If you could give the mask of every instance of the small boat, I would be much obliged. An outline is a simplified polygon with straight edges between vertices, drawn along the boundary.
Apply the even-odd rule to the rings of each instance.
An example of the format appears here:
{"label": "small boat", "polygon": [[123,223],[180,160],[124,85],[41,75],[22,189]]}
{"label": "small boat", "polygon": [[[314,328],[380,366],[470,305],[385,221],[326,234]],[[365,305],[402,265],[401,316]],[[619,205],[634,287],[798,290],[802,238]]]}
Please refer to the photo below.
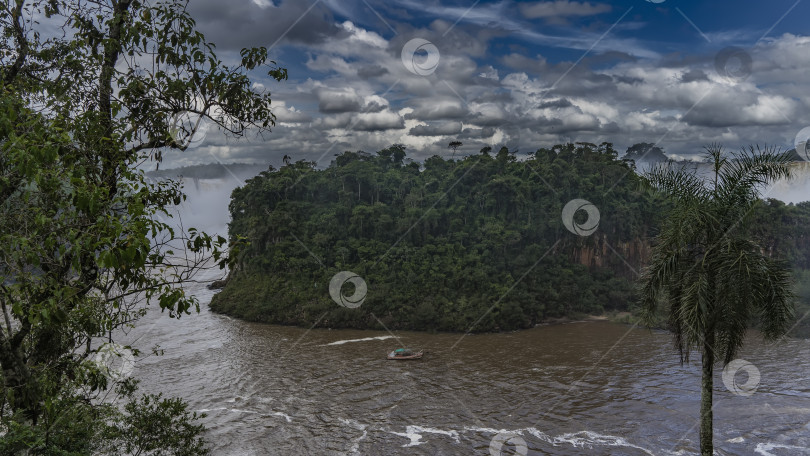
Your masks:
{"label": "small boat", "polygon": [[388,354],[387,359],[392,360],[405,360],[418,359],[422,358],[423,354],[423,350],[415,351],[408,349],[401,348],[395,350]]}

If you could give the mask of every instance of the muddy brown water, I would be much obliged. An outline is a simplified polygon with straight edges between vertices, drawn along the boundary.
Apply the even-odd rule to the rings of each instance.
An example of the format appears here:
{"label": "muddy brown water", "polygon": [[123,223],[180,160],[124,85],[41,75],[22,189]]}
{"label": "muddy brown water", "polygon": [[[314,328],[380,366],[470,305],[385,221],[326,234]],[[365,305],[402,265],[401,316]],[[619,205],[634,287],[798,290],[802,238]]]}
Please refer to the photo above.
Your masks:
{"label": "muddy brown water", "polygon": [[[250,323],[211,313],[206,306],[213,292],[194,284],[191,290],[202,300],[201,313],[175,320],[152,310],[126,341],[144,350],[158,343],[166,354],[138,358],[133,373],[144,389],[186,399],[194,410],[206,413],[207,438],[215,455],[484,455],[697,455],[700,371],[697,363],[680,366],[669,335],[606,322],[587,322],[545,326],[512,333],[471,335],[395,332],[312,329]],[[732,392],[724,385],[720,366],[715,378],[715,437],[717,454],[810,455],[810,342],[806,340],[788,340],[776,345],[765,344],[753,333],[739,357],[755,366],[760,377],[755,390]],[[386,353],[402,345],[424,349],[427,354],[419,361],[386,361]],[[740,371],[734,378],[738,387],[754,380],[757,373]]]}

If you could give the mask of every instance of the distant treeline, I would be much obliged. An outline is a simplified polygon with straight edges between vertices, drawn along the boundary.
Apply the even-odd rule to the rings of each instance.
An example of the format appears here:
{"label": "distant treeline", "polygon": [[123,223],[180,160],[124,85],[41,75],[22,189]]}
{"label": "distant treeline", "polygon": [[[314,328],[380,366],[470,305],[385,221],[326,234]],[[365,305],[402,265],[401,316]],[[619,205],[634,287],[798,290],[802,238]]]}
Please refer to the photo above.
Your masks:
{"label": "distant treeline", "polygon": [[[212,310],[255,321],[323,327],[381,328],[462,331],[486,331],[525,328],[548,319],[633,310],[636,273],[643,264],[668,202],[643,190],[631,162],[620,159],[611,144],[576,143],[540,149],[521,162],[505,147],[493,154],[487,147],[480,154],[454,161],[435,156],[421,164],[405,160],[405,148],[398,144],[373,154],[347,151],[337,157],[332,167],[316,171],[314,163],[303,161],[262,173],[232,193],[230,235],[240,259],[223,290],[212,299]],[[798,268],[810,268],[810,203],[788,205],[769,199],[753,212],[750,229],[773,255],[782,256]],[[351,271],[363,278],[369,289],[363,304],[353,309],[340,306],[329,297],[329,281],[339,271]],[[584,199],[596,205],[600,218],[598,230],[588,236],[575,235],[563,225],[562,208],[572,199]],[[574,223],[585,224],[587,215],[579,211]],[[344,293],[352,295],[352,285],[345,286]]]}

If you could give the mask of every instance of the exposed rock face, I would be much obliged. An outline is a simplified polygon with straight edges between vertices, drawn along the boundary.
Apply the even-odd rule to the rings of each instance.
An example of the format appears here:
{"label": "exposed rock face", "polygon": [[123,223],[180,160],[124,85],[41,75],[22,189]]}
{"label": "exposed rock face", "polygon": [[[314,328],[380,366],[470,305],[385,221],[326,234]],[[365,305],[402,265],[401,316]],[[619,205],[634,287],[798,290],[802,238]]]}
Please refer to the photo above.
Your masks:
{"label": "exposed rock face", "polygon": [[572,260],[589,267],[617,267],[617,273],[624,275],[633,276],[645,263],[651,254],[651,241],[647,239],[635,239],[631,241],[609,241],[607,235],[598,233],[594,235],[593,243],[573,247]]}

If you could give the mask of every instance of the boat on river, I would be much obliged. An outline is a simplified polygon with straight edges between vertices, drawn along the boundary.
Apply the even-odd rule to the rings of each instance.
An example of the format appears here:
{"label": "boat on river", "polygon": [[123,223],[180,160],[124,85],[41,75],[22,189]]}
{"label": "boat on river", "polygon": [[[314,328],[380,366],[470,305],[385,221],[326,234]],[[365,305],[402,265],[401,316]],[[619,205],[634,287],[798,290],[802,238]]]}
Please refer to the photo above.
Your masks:
{"label": "boat on river", "polygon": [[422,358],[423,354],[423,350],[416,351],[409,349],[401,348],[393,351],[388,354],[387,359],[392,360],[407,360],[418,359]]}

